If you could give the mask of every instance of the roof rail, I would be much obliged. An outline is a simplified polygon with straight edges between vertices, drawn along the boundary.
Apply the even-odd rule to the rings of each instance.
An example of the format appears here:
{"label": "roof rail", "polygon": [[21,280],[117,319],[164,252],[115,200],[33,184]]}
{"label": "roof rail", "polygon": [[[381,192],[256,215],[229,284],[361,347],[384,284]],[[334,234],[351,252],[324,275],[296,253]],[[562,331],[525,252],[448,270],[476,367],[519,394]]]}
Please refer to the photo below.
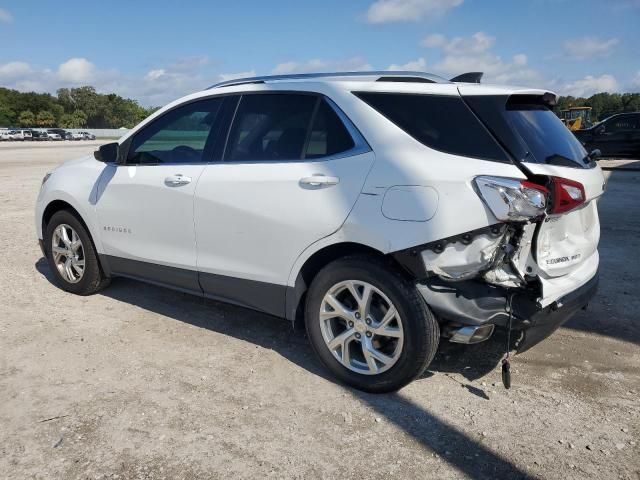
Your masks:
{"label": "roof rail", "polygon": [[263,76],[233,79],[217,83],[208,88],[209,89],[246,84],[259,83],[264,83],[272,81],[300,80],[323,79],[328,80],[333,79],[338,80],[348,78],[370,78],[375,81],[400,81],[430,83],[451,83],[447,80],[438,76],[424,72],[410,71],[360,71],[356,72],[311,73]]}

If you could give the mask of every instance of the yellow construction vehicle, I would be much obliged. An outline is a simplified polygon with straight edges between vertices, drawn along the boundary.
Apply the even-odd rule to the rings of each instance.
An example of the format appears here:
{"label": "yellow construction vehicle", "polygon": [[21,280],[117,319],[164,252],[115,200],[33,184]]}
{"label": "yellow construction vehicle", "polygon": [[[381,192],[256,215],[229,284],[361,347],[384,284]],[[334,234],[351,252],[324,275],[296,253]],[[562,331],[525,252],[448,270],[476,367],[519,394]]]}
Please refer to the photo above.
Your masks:
{"label": "yellow construction vehicle", "polygon": [[565,125],[572,131],[574,131],[591,126],[591,112],[592,108],[583,106],[584,107],[570,107],[567,109],[560,111],[560,118]]}

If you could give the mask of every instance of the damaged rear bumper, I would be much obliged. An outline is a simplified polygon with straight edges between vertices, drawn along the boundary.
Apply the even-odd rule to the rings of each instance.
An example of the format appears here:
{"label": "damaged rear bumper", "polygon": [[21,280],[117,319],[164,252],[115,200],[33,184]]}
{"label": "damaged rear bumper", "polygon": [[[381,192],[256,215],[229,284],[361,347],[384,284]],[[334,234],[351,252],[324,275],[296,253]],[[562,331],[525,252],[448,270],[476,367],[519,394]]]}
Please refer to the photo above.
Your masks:
{"label": "damaged rear bumper", "polygon": [[506,327],[509,319],[508,306],[509,295],[513,295],[512,303],[513,313],[512,327],[516,330],[521,330],[523,334],[516,346],[519,353],[527,350],[549,336],[578,311],[586,306],[596,293],[598,282],[598,272],[593,277],[581,286],[543,308],[540,304],[537,297],[533,292],[512,290],[473,280],[457,282],[448,282],[435,278],[417,284],[418,289],[429,306],[447,328],[443,330],[455,338],[455,332],[464,327],[477,327],[491,324],[501,327]]}
{"label": "damaged rear bumper", "polygon": [[524,352],[538,343],[545,339],[581,309],[585,308],[595,295],[597,290],[599,279],[599,275],[597,272],[594,277],[582,286],[557,300],[550,305],[535,312],[529,319],[530,324],[524,331],[524,335],[517,347],[518,353]]}

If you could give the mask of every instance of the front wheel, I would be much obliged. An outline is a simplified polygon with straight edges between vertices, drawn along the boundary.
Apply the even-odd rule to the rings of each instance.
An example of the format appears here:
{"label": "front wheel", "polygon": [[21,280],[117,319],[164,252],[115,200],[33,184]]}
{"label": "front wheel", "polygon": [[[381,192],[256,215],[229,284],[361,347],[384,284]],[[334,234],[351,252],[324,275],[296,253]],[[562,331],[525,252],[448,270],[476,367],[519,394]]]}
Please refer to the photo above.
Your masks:
{"label": "front wheel", "polygon": [[439,339],[439,326],[413,283],[392,266],[377,257],[367,256],[353,256],[338,260],[328,265],[318,273],[309,289],[305,315],[306,329],[314,350],[323,364],[343,382],[361,390],[377,393],[395,391],[408,384],[423,372],[435,355]]}
{"label": "front wheel", "polygon": [[53,214],[45,229],[44,238],[45,254],[57,284],[64,290],[80,295],[89,295],[95,293],[106,286],[110,282],[102,272],[94,245],[86,228],[74,214],[67,210],[62,210]]}

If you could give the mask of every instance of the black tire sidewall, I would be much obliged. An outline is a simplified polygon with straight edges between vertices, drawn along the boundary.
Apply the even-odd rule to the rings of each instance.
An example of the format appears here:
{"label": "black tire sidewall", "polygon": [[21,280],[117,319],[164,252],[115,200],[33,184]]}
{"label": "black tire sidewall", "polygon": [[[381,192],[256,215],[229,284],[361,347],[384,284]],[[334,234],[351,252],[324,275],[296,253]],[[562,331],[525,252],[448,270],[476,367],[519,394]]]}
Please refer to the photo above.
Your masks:
{"label": "black tire sidewall", "polygon": [[[421,297],[414,284],[401,273],[374,257],[370,258],[349,257],[332,263],[319,272],[309,289],[305,312],[305,320],[307,332],[314,350],[323,364],[341,381],[362,390],[377,393],[395,391],[409,383],[424,371],[435,355],[439,338],[438,324]],[[383,292],[396,307],[402,320],[404,335],[404,343],[400,358],[389,370],[376,375],[359,374],[348,369],[335,358],[326,346],[320,328],[319,313],[323,297],[332,286],[344,280],[360,280],[370,283]]]}
{"label": "black tire sidewall", "polygon": [[[80,295],[87,295],[95,292],[99,287],[103,278],[102,274],[93,242],[86,228],[83,224],[74,214],[67,210],[62,210],[53,214],[46,226],[44,236],[44,242],[45,256],[56,282],[59,287],[66,291]],[[84,252],[85,264],[85,270],[82,279],[76,283],[71,283],[65,280],[60,274],[53,260],[52,249],[52,238],[54,230],[61,224],[67,224],[75,230],[81,240]]]}

